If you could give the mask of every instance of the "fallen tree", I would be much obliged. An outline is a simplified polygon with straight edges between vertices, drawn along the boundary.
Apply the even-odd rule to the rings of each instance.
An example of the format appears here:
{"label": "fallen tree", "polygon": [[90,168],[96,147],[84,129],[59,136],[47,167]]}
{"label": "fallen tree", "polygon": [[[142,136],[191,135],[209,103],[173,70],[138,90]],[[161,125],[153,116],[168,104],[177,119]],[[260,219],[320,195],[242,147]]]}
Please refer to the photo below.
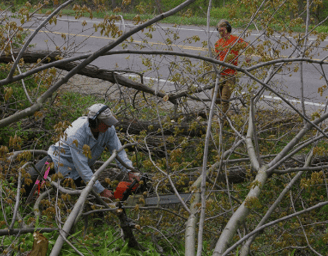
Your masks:
{"label": "fallen tree", "polygon": [[[154,23],[171,14],[182,10],[190,1],[177,8],[136,26],[125,34],[113,24],[118,16],[106,17],[103,23],[95,26],[106,34],[112,32],[118,37],[105,46],[87,55],[80,55],[72,48],[61,47],[61,51],[33,52],[26,51],[30,41],[47,22],[55,22],[56,14],[49,16],[21,45],[21,49],[15,53],[9,39],[2,47],[0,58],[5,75],[0,81],[0,88],[2,118],[0,122],[3,144],[0,149],[1,169],[1,225],[10,230],[24,229],[24,225],[34,226],[38,221],[47,228],[57,226],[60,233],[51,254],[58,255],[63,245],[69,250],[82,254],[79,250],[85,250],[84,244],[93,234],[79,217],[85,209],[90,216],[95,212],[109,212],[90,193],[90,183],[80,195],[71,195],[57,184],[58,176],[45,185],[45,193],[38,203],[37,218],[29,218],[29,209],[20,209],[20,177],[27,179],[24,168],[35,160],[32,154],[22,154],[14,161],[7,155],[23,148],[45,150],[59,138],[71,121],[79,116],[70,113],[79,113],[95,101],[107,103],[122,122],[118,127],[122,142],[135,144],[134,149],[128,153],[136,168],[150,174],[155,192],[179,195],[181,191],[193,193],[192,200],[167,211],[157,208],[143,209],[142,214],[137,206],[129,211],[131,219],[143,228],[140,232],[141,238],[152,237],[152,244],[156,244],[172,253],[183,246],[186,255],[201,255],[204,247],[212,255],[226,255],[237,248],[244,255],[251,253],[266,254],[298,254],[298,247],[310,254],[326,254],[324,228],[326,224],[325,215],[327,199],[327,172],[325,139],[328,135],[324,123],[328,116],[324,107],[311,115],[305,108],[304,69],[303,64],[312,63],[326,84],[328,80],[324,72],[325,56],[316,61],[311,54],[325,39],[325,35],[318,35],[316,43],[307,44],[311,32],[309,22],[305,24],[306,32],[295,42],[285,34],[275,33],[272,41],[274,19],[278,15],[284,15],[285,0],[273,5],[270,1],[254,2],[258,9],[253,12],[240,36],[244,38],[248,27],[255,22],[261,23],[262,31],[260,36],[249,42],[249,47],[242,53],[252,55],[254,63],[240,63],[236,66],[210,58],[212,52],[210,36],[202,45],[208,45],[208,57],[173,51],[173,47],[181,48],[181,42],[175,28],[162,34],[165,50],[143,49],[152,46],[147,43]],[[137,82],[122,75],[122,69],[103,70],[90,65],[97,58],[115,54],[142,54],[142,64],[146,70],[151,70],[158,82],[162,77],[158,66],[166,66],[169,73],[167,80],[173,83],[174,92],[167,93],[155,82],[142,83],[142,74]],[[58,89],[76,74],[109,81],[121,91],[118,99],[91,99],[83,95],[68,95],[58,93]],[[233,112],[223,113],[215,98],[220,82],[221,68],[233,68],[239,71],[237,78],[241,80],[234,89],[236,97],[243,100],[243,108]],[[290,71],[299,72],[301,109],[297,109],[280,88],[279,84],[288,84]],[[280,102],[268,104],[262,99],[269,94],[278,97],[293,115],[287,116],[282,112]],[[120,220],[110,214],[105,214],[100,225],[117,226]],[[20,242],[13,237],[5,237],[4,247],[17,250]],[[107,240],[115,241],[99,229],[95,230],[102,235],[96,239],[104,242],[104,254],[109,252]],[[8,31],[2,32],[2,38],[13,38],[21,29],[13,27]],[[134,45],[132,36],[144,29],[143,42]],[[74,224],[83,231],[83,235],[68,236]],[[295,19],[282,28],[287,33],[300,20]],[[121,43],[126,44],[133,49],[113,51]],[[195,105],[203,111],[201,118],[196,114]],[[123,219],[121,226],[125,229],[131,223]],[[207,101],[196,96],[197,92],[203,92]],[[114,187],[115,181],[104,178],[105,182]],[[282,56],[279,52],[288,48],[288,56]],[[91,250],[99,254],[100,248],[92,245]],[[76,7],[77,15],[83,13],[84,8]],[[123,69],[127,72],[133,69],[133,63]],[[60,69],[68,72],[61,76],[56,73]],[[95,173],[94,180],[104,168],[99,168]],[[103,160],[112,159],[106,151]],[[210,35],[209,21],[205,32]],[[208,91],[215,86],[214,96]],[[310,8],[308,4],[306,11],[308,20]],[[134,93],[128,93],[124,88],[132,89]],[[139,248],[137,236],[134,246]],[[188,40],[198,41],[196,36]],[[53,184],[57,192],[51,192]],[[183,233],[185,245],[181,245]],[[198,246],[195,240],[198,232]],[[240,6],[248,3],[240,1]],[[320,93],[326,92],[322,87]]]}

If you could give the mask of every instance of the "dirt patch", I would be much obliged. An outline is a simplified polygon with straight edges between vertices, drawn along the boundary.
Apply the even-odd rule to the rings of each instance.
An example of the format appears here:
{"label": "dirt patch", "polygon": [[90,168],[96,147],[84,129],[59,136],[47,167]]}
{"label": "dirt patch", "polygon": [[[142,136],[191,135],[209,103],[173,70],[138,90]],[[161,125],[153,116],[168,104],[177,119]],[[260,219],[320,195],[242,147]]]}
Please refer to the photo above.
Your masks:
{"label": "dirt patch", "polygon": [[[118,102],[124,98],[130,103],[132,100],[136,102],[135,95],[137,91],[134,89],[124,87],[120,85],[114,84],[110,82],[95,78],[91,78],[86,76],[80,75],[74,75],[67,83],[62,85],[60,89],[62,91],[70,91],[79,93],[85,95],[92,95],[98,98],[103,99],[110,100],[114,100]],[[165,102],[160,98],[149,94],[145,94],[145,97],[149,100],[155,100],[160,107],[167,110],[171,110],[174,106],[170,101]],[[60,74],[60,78],[66,75],[68,73],[64,71]],[[144,100],[144,95],[140,92],[138,95]]]}
{"label": "dirt patch", "polygon": [[[99,79],[87,77],[88,76],[78,75],[74,75],[68,82],[61,87],[61,90],[68,91],[78,92],[82,94],[89,95],[93,95],[99,97],[103,97],[104,95],[108,95],[109,93],[113,88],[113,84],[110,82]],[[61,76],[67,75],[64,73]]]}

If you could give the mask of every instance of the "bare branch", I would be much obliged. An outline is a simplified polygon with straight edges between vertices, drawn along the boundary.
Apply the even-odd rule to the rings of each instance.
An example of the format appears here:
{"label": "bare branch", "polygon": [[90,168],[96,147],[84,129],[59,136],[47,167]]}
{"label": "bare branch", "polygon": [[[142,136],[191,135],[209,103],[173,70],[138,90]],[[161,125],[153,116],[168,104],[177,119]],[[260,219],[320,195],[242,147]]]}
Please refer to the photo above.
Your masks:
{"label": "bare branch", "polygon": [[20,170],[19,169],[18,179],[17,192],[16,197],[16,201],[15,205],[14,210],[12,221],[9,227],[10,231],[12,229],[15,223],[17,215],[19,205],[21,189],[21,175],[22,175]]}
{"label": "bare branch", "polygon": [[222,255],[222,256],[226,256],[227,255],[239,245],[253,235],[261,231],[266,228],[274,225],[278,223],[292,218],[303,214],[310,211],[320,208],[328,204],[328,201],[320,203],[301,211],[291,214],[276,220],[268,223],[258,228],[244,236],[244,237],[237,242],[226,250]]}
{"label": "bare branch", "polygon": [[[273,212],[278,206],[284,197],[287,193],[294,185],[299,179],[302,175],[303,173],[304,172],[300,171],[293,178],[280,194],[279,196],[271,206],[266,213],[257,226],[256,229],[260,227],[266,222]],[[249,251],[251,243],[253,242],[256,237],[257,234],[249,238],[243,246],[240,252],[240,256],[245,256],[249,255]],[[307,158],[306,162],[304,166],[307,167],[310,165],[313,155],[313,151],[311,151],[311,152]]]}
{"label": "bare branch", "polygon": [[39,206],[42,200],[53,191],[52,187],[51,189],[47,190],[44,192],[40,194],[35,203],[33,207],[34,214],[37,218],[41,217]]}
{"label": "bare branch", "polygon": [[248,130],[246,138],[246,142],[248,153],[252,166],[256,172],[257,171],[260,169],[260,165],[258,161],[254,147],[252,140],[254,129],[254,123],[253,116],[254,118],[253,112],[254,110],[253,101],[251,101],[250,111],[249,118]]}
{"label": "bare branch", "polygon": [[87,185],[83,190],[78,200],[75,204],[73,209],[72,210],[65,223],[63,229],[64,233],[63,233],[58,237],[56,242],[52,250],[50,255],[53,256],[58,255],[60,252],[64,242],[64,236],[66,239],[66,237],[76,220],[81,210],[83,209],[85,201],[92,188],[94,184],[98,178],[99,174],[105,169],[108,164],[114,160],[118,152],[124,149],[123,148],[123,147],[118,151],[114,150],[111,156],[95,173],[92,178]]}
{"label": "bare branch", "polygon": [[24,44],[13,65],[9,74],[8,75],[8,79],[10,79],[12,78],[20,59],[28,46],[33,39],[45,24],[57,14],[60,10],[64,8],[72,2],[74,1],[72,0],[68,0],[68,1],[64,3],[61,5],[48,16],[35,30],[29,37]]}
{"label": "bare branch", "polygon": [[43,233],[47,233],[55,231],[59,231],[58,230],[57,228],[45,228],[29,227],[31,228],[14,229],[8,230],[10,229],[4,229],[0,230],[0,236],[6,236],[10,235],[23,234],[32,233],[36,231]]}

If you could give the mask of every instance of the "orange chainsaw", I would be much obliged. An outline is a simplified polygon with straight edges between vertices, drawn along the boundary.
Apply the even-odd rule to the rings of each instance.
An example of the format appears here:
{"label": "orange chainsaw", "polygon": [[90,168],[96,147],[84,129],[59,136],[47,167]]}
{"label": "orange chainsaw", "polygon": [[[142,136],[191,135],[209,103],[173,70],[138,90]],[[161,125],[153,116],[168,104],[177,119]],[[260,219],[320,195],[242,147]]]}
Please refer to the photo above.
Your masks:
{"label": "orange chainsaw", "polygon": [[[167,204],[165,205],[181,203],[181,201],[175,194],[167,195],[162,195],[146,197],[143,192],[147,191],[151,193],[151,187],[148,183],[149,179],[146,173],[140,177],[140,182],[136,179],[132,182],[127,182],[123,181],[119,182],[114,193],[114,197],[122,201],[126,201],[130,205],[140,204],[141,203],[146,206],[151,206],[160,205]],[[181,193],[179,195],[184,202],[188,202],[191,197],[191,193]],[[150,193],[145,193],[148,194]]]}

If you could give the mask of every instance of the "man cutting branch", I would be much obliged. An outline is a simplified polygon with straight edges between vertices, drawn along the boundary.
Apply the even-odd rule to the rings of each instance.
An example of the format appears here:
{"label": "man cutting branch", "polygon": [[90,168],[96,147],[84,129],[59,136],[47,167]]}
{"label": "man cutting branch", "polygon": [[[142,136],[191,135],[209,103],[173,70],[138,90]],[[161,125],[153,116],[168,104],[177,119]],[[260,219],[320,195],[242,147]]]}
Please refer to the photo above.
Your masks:
{"label": "man cutting branch", "polygon": [[[91,167],[101,155],[106,147],[111,152],[114,150],[119,150],[122,146],[117,134],[114,126],[118,121],[107,106],[103,104],[94,104],[89,109],[88,116],[81,117],[74,121],[71,126],[67,128],[60,140],[55,144],[50,146],[48,152],[48,156],[41,160],[36,166],[41,171],[46,161],[53,161],[56,173],[60,172],[65,178],[72,178],[77,186],[81,186],[82,179],[86,183],[90,181],[93,175]],[[94,186],[94,190],[102,196],[109,198],[114,198],[112,192],[101,185],[97,180]],[[131,181],[135,178],[139,180],[138,175],[125,167],[116,159],[117,164],[122,172],[126,172]],[[118,153],[119,158],[124,162],[126,166],[130,166],[133,170],[132,163],[128,158],[126,152],[123,150]],[[29,170],[33,184],[39,175],[33,168]]]}

